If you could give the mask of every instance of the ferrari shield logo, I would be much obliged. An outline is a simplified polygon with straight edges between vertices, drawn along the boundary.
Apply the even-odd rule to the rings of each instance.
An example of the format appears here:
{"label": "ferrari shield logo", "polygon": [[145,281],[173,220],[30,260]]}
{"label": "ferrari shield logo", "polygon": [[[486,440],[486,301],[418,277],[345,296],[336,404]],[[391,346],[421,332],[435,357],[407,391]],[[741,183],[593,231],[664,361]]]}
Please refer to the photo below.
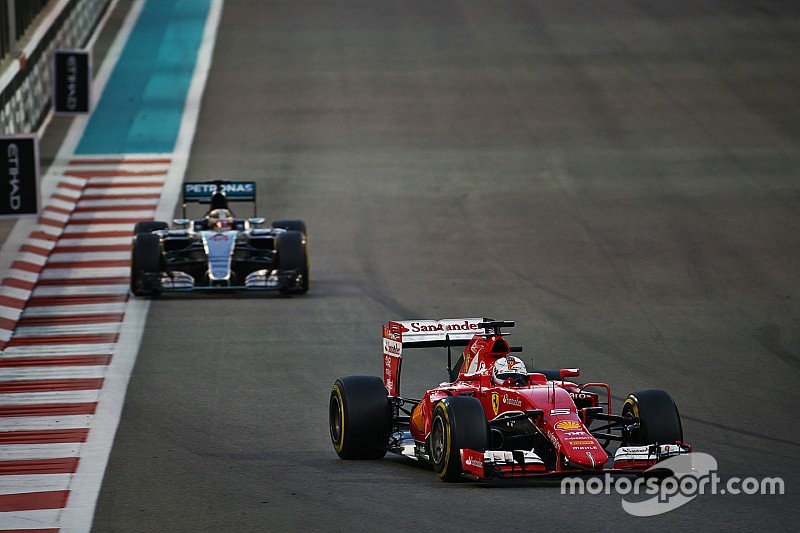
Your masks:
{"label": "ferrari shield logo", "polygon": [[491,402],[492,400],[492,405],[495,416],[498,414],[499,408],[499,396],[497,392],[493,392],[492,395]]}

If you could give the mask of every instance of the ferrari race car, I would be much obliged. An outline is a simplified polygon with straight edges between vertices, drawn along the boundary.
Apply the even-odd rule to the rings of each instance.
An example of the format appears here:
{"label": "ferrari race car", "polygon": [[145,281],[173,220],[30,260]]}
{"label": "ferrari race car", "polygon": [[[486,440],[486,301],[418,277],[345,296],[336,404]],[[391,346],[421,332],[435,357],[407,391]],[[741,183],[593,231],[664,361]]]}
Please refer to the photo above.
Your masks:
{"label": "ferrari race car", "polygon": [[[242,289],[277,290],[285,294],[302,294],[309,290],[309,269],[307,251],[306,225],[300,220],[282,220],[273,222],[270,228],[261,228],[266,219],[255,216],[255,183],[217,180],[203,183],[189,182],[183,184],[183,218],[174,220],[171,229],[165,221],[142,221],[135,224],[133,233],[130,284],[132,293],[138,296],[155,295],[167,291],[218,290]],[[236,218],[229,207],[229,202],[252,202],[254,215],[249,218]],[[202,218],[192,219],[186,217],[186,203],[209,204],[209,209]]]}
{"label": "ferrari race car", "polygon": [[[509,346],[501,329],[513,327],[515,322],[469,318],[461,319],[399,321],[383,326],[384,377],[350,376],[336,380],[329,398],[329,431],[335,451],[343,459],[378,459],[391,452],[429,464],[443,481],[531,478],[543,476],[643,472],[662,460],[692,451],[684,442],[681,421],[674,401],[662,390],[645,390],[628,395],[619,414],[612,414],[610,386],[604,383],[577,383],[568,379],[580,376],[578,369],[528,372],[522,360],[514,355],[522,349]],[[403,349],[415,347],[447,347],[449,380],[426,392],[421,400],[402,397],[399,390]],[[455,366],[451,365],[452,346],[466,346]],[[611,442],[619,443],[612,456]]]}

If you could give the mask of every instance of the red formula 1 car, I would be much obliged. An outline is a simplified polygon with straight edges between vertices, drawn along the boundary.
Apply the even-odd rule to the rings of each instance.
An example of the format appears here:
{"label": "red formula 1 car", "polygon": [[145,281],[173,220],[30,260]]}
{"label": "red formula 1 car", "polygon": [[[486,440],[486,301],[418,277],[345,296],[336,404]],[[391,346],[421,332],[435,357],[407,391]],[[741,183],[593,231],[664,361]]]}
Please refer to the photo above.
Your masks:
{"label": "red formula 1 car", "polygon": [[[619,414],[612,413],[610,386],[604,383],[577,383],[567,379],[579,377],[579,369],[528,372],[523,362],[513,354],[522,350],[508,344],[501,329],[513,327],[515,322],[472,319],[394,321],[383,327],[384,379],[371,376],[350,376],[336,380],[330,396],[329,411],[330,434],[336,453],[343,459],[380,459],[389,451],[431,464],[441,479],[451,482],[465,477],[478,480],[562,475],[641,472],[670,457],[692,451],[684,442],[679,413],[671,397],[662,390],[645,390],[628,395]],[[447,347],[449,380],[426,392],[422,399],[400,397],[399,386],[403,350],[412,347]],[[451,363],[452,346],[466,346],[454,367]],[[610,443],[620,443],[610,458]]]}

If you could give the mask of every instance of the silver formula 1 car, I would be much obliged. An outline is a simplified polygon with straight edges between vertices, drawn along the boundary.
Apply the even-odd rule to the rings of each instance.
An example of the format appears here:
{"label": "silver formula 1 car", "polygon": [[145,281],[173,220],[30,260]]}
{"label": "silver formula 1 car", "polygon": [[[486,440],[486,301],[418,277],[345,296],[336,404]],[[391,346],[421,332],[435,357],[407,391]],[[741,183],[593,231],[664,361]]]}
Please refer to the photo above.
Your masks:
{"label": "silver formula 1 car", "polygon": [[[309,269],[307,251],[306,225],[300,220],[275,220],[269,228],[262,227],[266,219],[255,216],[256,182],[236,182],[215,180],[203,183],[189,182],[183,184],[183,218],[173,220],[171,229],[165,221],[144,221],[136,223],[133,233],[130,286],[133,294],[139,296],[149,296],[171,291],[214,290],[277,290],[284,294],[303,294],[309,290]],[[236,218],[228,205],[233,202],[253,202],[253,216],[249,218]],[[186,203],[208,204],[208,210],[203,217],[195,219],[186,218]]]}

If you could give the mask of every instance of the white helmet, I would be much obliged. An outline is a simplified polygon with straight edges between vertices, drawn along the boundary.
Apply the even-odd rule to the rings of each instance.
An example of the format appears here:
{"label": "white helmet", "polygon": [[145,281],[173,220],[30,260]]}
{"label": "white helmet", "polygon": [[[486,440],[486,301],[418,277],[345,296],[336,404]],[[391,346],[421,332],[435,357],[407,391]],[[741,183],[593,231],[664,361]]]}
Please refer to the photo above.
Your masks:
{"label": "white helmet", "polygon": [[522,385],[526,383],[528,378],[527,370],[522,360],[514,356],[509,355],[494,362],[493,371],[493,378],[497,384],[503,384],[508,378],[514,378],[515,385]]}
{"label": "white helmet", "polygon": [[221,208],[212,210],[207,216],[209,229],[216,230],[227,230],[232,229],[234,220],[232,214],[228,209]]}

